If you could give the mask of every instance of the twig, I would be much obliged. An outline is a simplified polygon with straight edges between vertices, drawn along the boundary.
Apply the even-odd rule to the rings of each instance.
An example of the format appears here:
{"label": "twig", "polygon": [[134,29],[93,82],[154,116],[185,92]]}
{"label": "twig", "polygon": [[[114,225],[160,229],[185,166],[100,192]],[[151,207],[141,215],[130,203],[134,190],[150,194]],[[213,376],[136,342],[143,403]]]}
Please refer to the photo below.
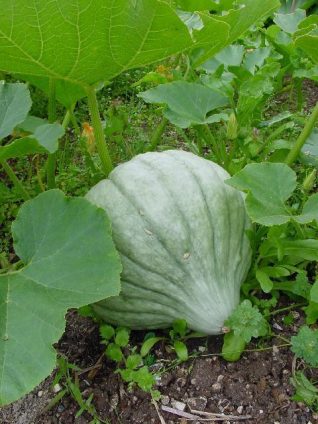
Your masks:
{"label": "twig", "polygon": [[93,380],[95,377],[98,371],[102,366],[102,362],[105,356],[103,352],[102,354],[98,359],[95,365],[90,368],[89,372],[88,376],[87,376],[89,380]]}
{"label": "twig", "polygon": [[191,410],[192,413],[200,415],[209,417],[214,419],[217,418],[221,418],[225,420],[243,420],[250,419],[253,417],[249,415],[244,416],[242,415],[238,416],[232,415],[226,415],[219,413],[215,413],[200,411],[192,409]]}
{"label": "twig", "polygon": [[[253,418],[249,415],[243,416],[228,415],[217,413],[205,412],[191,409],[191,413],[189,413],[165,406],[162,406],[161,409],[166,412],[179,416],[188,420],[198,420],[206,422],[225,421],[233,421],[231,420],[241,421]],[[208,418],[201,418],[206,417]]]}
{"label": "twig", "polygon": [[181,417],[192,420],[197,420],[201,418],[192,414],[191,414],[163,405],[162,404],[161,408],[163,411],[168,412]]}
{"label": "twig", "polygon": [[152,404],[153,404],[155,408],[159,419],[161,424],[166,424],[165,420],[164,419],[160,413],[158,406],[158,405],[155,399],[152,398]]}

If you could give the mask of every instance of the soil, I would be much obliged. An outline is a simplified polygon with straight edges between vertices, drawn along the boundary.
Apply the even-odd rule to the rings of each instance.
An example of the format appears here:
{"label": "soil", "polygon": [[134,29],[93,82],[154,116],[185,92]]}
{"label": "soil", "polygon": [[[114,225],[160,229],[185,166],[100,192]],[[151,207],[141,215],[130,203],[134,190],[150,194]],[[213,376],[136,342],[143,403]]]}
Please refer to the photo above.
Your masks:
{"label": "soil", "polygon": [[[174,413],[183,409],[188,413],[194,410],[237,416],[243,419],[225,419],[220,423],[273,424],[301,424],[318,423],[318,416],[311,412],[306,405],[290,400],[295,390],[290,382],[292,371],[293,354],[279,337],[283,335],[287,337],[296,332],[303,319],[300,313],[295,312],[295,323],[291,326],[285,327],[282,320],[283,316],[276,317],[272,324],[277,336],[269,340],[262,346],[251,345],[247,351],[237,363],[227,363],[218,354],[221,349],[222,341],[220,337],[214,337],[192,340],[188,345],[190,353],[198,356],[190,360],[162,373],[157,381],[157,388],[163,396],[157,403],[159,415],[149,395],[135,387],[131,391],[115,372],[114,363],[104,358],[100,368],[93,366],[99,363],[105,347],[100,344],[98,326],[88,318],[81,317],[73,310],[68,316],[66,331],[58,346],[59,352],[83,370],[91,368],[78,376],[81,390],[85,400],[93,393],[93,403],[100,418],[112,424],[164,424],[186,423],[197,424],[206,422],[201,420],[184,421]],[[0,410],[0,424],[90,424],[93,418],[84,413],[78,418],[74,418],[80,406],[67,394],[53,408],[43,413],[43,409],[56,394],[53,390],[51,377],[24,399]],[[155,367],[169,367],[173,357],[163,343],[154,351],[156,358]],[[138,345],[143,339],[145,332],[133,332],[132,345]],[[92,367],[96,372],[91,380],[88,375]],[[161,409],[166,407],[172,408],[173,414]],[[317,379],[318,374],[308,376]]]}

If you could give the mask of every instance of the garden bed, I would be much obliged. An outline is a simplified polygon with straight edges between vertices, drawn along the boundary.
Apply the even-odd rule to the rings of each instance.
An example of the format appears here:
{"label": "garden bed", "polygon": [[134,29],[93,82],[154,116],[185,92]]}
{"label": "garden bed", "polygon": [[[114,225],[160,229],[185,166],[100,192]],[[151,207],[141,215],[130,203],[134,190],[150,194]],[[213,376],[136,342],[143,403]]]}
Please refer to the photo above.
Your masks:
{"label": "garden bed", "polygon": [[[294,311],[295,321],[293,327],[285,326],[282,320],[283,315],[276,316],[272,323],[275,332],[279,337],[269,340],[267,344],[263,341],[261,346],[252,343],[237,363],[228,363],[219,356],[222,344],[221,337],[213,337],[191,340],[188,345],[190,354],[198,356],[163,373],[158,379],[157,388],[162,394],[162,399],[156,403],[166,424],[179,423],[204,423],[205,421],[184,421],[176,414],[184,408],[185,413],[194,410],[242,417],[241,421],[232,419],[230,423],[263,424],[275,423],[286,424],[305,424],[318,422],[318,415],[311,412],[303,403],[292,401],[291,397],[295,390],[291,383],[293,355],[288,347],[279,347],[285,343],[279,338],[283,336],[288,337],[297,332],[297,328],[304,322],[301,313]],[[85,400],[93,393],[93,402],[99,417],[112,424],[162,423],[149,395],[135,387],[131,392],[115,371],[114,363],[104,358],[101,367],[97,366],[95,377],[91,380],[86,377],[99,361],[105,347],[100,344],[98,327],[88,318],[81,317],[75,312],[71,312],[68,317],[66,332],[59,344],[59,352],[67,357],[69,362],[75,364],[83,370],[88,368],[87,372],[79,375],[80,387]],[[79,406],[68,394],[49,411],[42,412],[56,394],[52,388],[52,377],[32,393],[12,406],[0,410],[0,424],[89,424],[93,418],[85,413],[75,420]],[[174,357],[163,344],[155,348],[156,363],[166,368],[170,368]],[[144,336],[144,332],[134,332],[133,343],[138,345]],[[171,408],[176,412],[170,413],[162,410],[162,406]],[[252,418],[245,419],[246,415]]]}

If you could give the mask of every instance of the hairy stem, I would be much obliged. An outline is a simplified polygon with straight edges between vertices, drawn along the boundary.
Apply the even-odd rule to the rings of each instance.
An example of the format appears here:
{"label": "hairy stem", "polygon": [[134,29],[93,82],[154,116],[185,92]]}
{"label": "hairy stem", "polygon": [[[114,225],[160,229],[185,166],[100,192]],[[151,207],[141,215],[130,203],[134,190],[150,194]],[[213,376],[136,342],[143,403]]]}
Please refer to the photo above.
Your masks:
{"label": "hairy stem", "polygon": [[168,122],[167,118],[163,117],[163,118],[152,134],[150,140],[150,144],[146,151],[154,151],[157,147],[159,144],[164,131],[168,123]]}
{"label": "hairy stem", "polygon": [[[49,87],[49,92],[48,115],[48,119],[51,124],[56,120],[56,82],[54,78],[50,78]],[[55,175],[56,167],[56,152],[52,153],[49,153],[47,162],[46,166],[47,174],[47,184],[49,189],[52,189],[56,187]]]}
{"label": "hairy stem", "polygon": [[21,195],[21,196],[25,201],[30,199],[31,198],[28,193],[23,186],[21,182],[18,178],[13,170],[10,166],[6,161],[1,161],[1,164],[6,173],[14,185],[17,190]]}
{"label": "hairy stem", "polygon": [[295,145],[293,147],[290,151],[286,158],[285,163],[290,166],[296,161],[303,146],[310,135],[315,125],[318,120],[318,102],[317,102],[310,116],[307,120],[303,130],[296,141]]}
{"label": "hairy stem", "polygon": [[[61,154],[59,162],[59,171],[63,170],[66,160],[66,153],[68,150],[69,141],[69,137],[65,137],[65,141],[63,145],[63,149],[61,152]],[[75,107],[75,102],[66,112],[64,116],[64,118],[61,124],[65,131],[69,125],[73,111]]]}
{"label": "hairy stem", "polygon": [[102,168],[106,176],[112,171],[113,167],[111,159],[108,148],[106,142],[99,111],[98,104],[94,87],[88,87],[87,90],[88,103],[93,126],[94,130],[95,140],[98,153],[102,164]]}

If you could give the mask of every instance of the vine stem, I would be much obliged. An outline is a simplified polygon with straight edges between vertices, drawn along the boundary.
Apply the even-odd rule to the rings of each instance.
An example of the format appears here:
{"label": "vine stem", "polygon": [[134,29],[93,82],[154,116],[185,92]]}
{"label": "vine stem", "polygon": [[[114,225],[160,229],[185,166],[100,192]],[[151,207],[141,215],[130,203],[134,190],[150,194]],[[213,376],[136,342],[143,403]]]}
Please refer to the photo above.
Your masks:
{"label": "vine stem", "polygon": [[285,163],[290,166],[295,162],[303,146],[310,135],[315,126],[315,125],[318,120],[318,102],[317,102],[313,110],[304,127],[295,144],[287,156]]}
{"label": "vine stem", "polygon": [[[70,123],[72,114],[75,107],[76,103],[75,103],[70,106],[70,107],[66,112],[63,119],[62,124],[61,124],[65,131],[67,131],[66,130]],[[69,146],[69,137],[66,137],[63,145],[63,149],[61,153],[59,164],[59,170],[63,170],[64,168],[66,155],[68,144]]]}
{"label": "vine stem", "polygon": [[278,314],[282,312],[285,312],[295,308],[297,308],[307,305],[304,303],[297,303],[299,304],[294,304],[287,307],[282,307],[284,308],[277,309],[269,313],[270,317],[271,316]]}
{"label": "vine stem", "polygon": [[152,135],[151,134],[150,144],[146,151],[151,151],[155,150],[160,142],[160,140],[168,123],[168,119],[164,117],[163,117],[161,121],[154,131]]}
{"label": "vine stem", "polygon": [[88,99],[88,104],[92,121],[97,149],[102,164],[102,168],[106,176],[112,171],[113,167],[109,151],[107,146],[100,116],[98,104],[96,94],[94,87],[89,86],[86,90]]}
{"label": "vine stem", "polygon": [[1,161],[1,165],[16,188],[20,193],[22,197],[25,201],[30,200],[31,197],[30,197],[28,193],[23,186],[21,182],[16,175],[13,170],[8,163],[4,160],[5,161]]}
{"label": "vine stem", "polygon": [[[55,122],[56,118],[56,82],[54,78],[50,78],[49,85],[49,92],[48,115],[48,119],[49,123]],[[52,153],[49,153],[46,167],[47,175],[47,184],[49,189],[54,189],[56,186],[55,176],[56,166],[56,152]]]}

